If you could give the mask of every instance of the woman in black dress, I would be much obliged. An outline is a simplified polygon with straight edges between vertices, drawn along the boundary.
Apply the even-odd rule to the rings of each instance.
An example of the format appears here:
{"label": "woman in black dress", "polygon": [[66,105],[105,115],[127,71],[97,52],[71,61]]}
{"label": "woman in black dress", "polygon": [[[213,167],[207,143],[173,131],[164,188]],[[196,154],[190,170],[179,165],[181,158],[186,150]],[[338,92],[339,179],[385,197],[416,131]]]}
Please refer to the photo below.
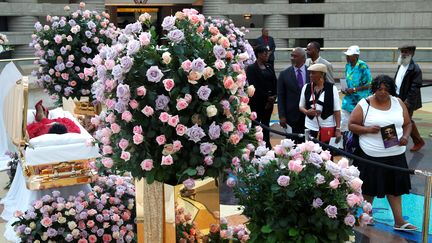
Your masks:
{"label": "woman in black dress", "polygon": [[[258,46],[255,50],[255,54],[257,58],[256,62],[248,67],[246,71],[247,78],[249,85],[253,85],[255,88],[255,94],[251,97],[250,104],[251,110],[257,112],[257,121],[265,125],[269,126],[271,116],[273,109],[274,104],[276,97],[277,78],[272,68],[268,65],[269,51],[266,47],[262,46]],[[271,147],[270,140],[269,131],[264,129],[263,133],[264,137],[267,147]]]}

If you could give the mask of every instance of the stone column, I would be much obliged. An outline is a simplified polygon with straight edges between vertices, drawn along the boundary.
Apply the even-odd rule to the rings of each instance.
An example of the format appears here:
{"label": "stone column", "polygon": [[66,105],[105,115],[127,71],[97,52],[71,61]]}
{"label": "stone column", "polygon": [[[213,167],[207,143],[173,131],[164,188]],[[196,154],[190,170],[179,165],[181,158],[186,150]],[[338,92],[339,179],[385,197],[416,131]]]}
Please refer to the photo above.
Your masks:
{"label": "stone column", "polygon": [[[98,12],[101,13],[105,11],[106,13],[105,6],[105,1],[103,0],[85,0],[82,2],[86,2],[84,3],[88,4],[85,9],[94,10]],[[91,7],[91,9],[89,5],[93,6]],[[96,7],[93,7],[94,6]]]}
{"label": "stone column", "polygon": [[[269,29],[269,35],[273,37],[275,41],[276,47],[281,48],[288,47],[288,39],[282,38],[275,38],[272,33],[273,28],[274,29],[284,29],[288,28],[288,15],[272,14],[274,15],[266,15],[264,18],[264,26]],[[266,4],[288,4],[288,0],[264,0],[265,5]]]}
{"label": "stone column", "polygon": [[207,17],[211,16],[212,18],[227,19],[227,16],[222,14],[226,4],[229,4],[229,0],[205,0],[203,6],[203,14]]}

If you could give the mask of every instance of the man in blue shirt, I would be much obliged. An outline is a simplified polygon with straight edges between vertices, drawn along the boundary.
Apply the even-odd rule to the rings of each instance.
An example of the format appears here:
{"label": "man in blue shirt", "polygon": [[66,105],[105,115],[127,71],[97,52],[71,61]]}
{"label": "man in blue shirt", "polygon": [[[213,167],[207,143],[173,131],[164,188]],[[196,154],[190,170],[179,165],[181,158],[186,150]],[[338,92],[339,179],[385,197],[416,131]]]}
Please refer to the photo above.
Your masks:
{"label": "man in blue shirt", "polygon": [[347,63],[345,67],[345,76],[347,87],[341,92],[345,94],[342,101],[341,128],[342,131],[348,131],[348,123],[349,117],[354,108],[361,99],[370,96],[370,85],[372,81],[372,76],[369,69],[368,65],[363,61],[359,59],[360,51],[359,46],[354,45],[349,47],[345,53],[346,57]]}

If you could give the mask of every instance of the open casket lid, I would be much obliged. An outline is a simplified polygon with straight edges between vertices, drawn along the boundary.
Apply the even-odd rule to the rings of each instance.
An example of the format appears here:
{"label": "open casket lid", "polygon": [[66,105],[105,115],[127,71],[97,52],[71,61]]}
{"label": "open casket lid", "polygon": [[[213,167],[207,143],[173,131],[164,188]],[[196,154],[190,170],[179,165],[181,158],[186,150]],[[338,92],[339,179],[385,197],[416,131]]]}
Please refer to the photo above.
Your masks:
{"label": "open casket lid", "polygon": [[28,93],[28,77],[24,76],[21,67],[12,61],[5,66],[0,74],[0,86],[2,87],[0,90],[0,170],[3,170],[7,168],[7,161],[11,160],[5,153],[9,151],[12,152],[17,152],[20,146],[24,143],[25,137],[26,111],[25,107],[27,107],[27,97],[23,97]]}

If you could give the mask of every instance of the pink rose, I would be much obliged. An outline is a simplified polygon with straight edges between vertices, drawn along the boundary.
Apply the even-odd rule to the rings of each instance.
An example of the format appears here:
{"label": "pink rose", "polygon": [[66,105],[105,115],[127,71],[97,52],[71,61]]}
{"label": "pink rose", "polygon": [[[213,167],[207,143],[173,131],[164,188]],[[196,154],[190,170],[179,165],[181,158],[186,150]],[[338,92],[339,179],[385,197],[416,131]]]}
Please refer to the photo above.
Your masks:
{"label": "pink rose", "polygon": [[162,156],[162,160],[161,165],[172,165],[173,163],[173,159],[171,155],[166,155],[168,156]]}
{"label": "pink rose", "polygon": [[173,127],[176,127],[179,122],[179,116],[177,115],[170,117],[168,121],[168,124]]}
{"label": "pink rose", "polygon": [[187,129],[187,127],[181,124],[178,124],[176,127],[176,131],[177,135],[182,136],[186,133]]}
{"label": "pink rose", "polygon": [[230,135],[229,141],[234,145],[238,144],[239,143],[241,139],[239,135],[236,133],[234,133]]}
{"label": "pink rose", "polygon": [[202,74],[200,73],[195,71],[191,71],[188,76],[188,82],[192,84],[197,84],[197,82],[200,78],[201,80]]}
{"label": "pink rose", "polygon": [[227,76],[226,78],[225,76],[223,83],[225,88],[229,90],[233,89],[234,87],[235,89],[235,84],[231,76]]}
{"label": "pink rose", "polygon": [[129,103],[130,107],[133,109],[137,109],[139,105],[139,103],[135,100],[131,100]]}
{"label": "pink rose", "polygon": [[105,60],[104,64],[107,70],[112,70],[115,65],[115,61],[111,59],[106,59],[108,60]]}
{"label": "pink rose", "polygon": [[170,91],[174,88],[175,84],[173,79],[167,79],[163,80],[163,85],[164,83],[165,90],[169,92]]}
{"label": "pink rose", "polygon": [[67,80],[69,80],[69,74],[67,73],[62,73],[61,75],[62,79]]}
{"label": "pink rose", "polygon": [[87,226],[90,228],[94,227],[95,224],[93,220],[88,220],[87,222]]}
{"label": "pink rose", "polygon": [[347,203],[349,206],[350,207],[354,207],[355,205],[359,205],[361,202],[360,198],[357,195],[353,194],[348,194],[346,198],[347,202]]}
{"label": "pink rose", "polygon": [[165,135],[161,135],[157,137],[156,138],[156,142],[160,145],[161,145],[165,144],[166,140],[166,139]]}
{"label": "pink rose", "polygon": [[213,164],[213,157],[211,156],[206,156],[204,159],[204,163],[209,166]]}
{"label": "pink rose", "polygon": [[152,116],[154,113],[154,112],[153,108],[149,106],[145,106],[141,111],[142,113],[148,117]]}
{"label": "pink rose", "polygon": [[190,94],[186,94],[184,98],[187,103],[190,103],[192,100],[192,96]]}
{"label": "pink rose", "polygon": [[93,68],[84,68],[84,75],[87,76],[91,76],[89,77],[93,76],[94,70]]}
{"label": "pink rose", "polygon": [[195,186],[195,181],[192,179],[190,178],[186,180],[183,182],[183,184],[185,187],[186,188],[190,190],[194,188]]}
{"label": "pink rose", "polygon": [[113,166],[113,160],[111,158],[105,157],[101,160],[101,161],[104,166],[109,169],[110,168]]}
{"label": "pink rose", "polygon": [[127,121],[125,122],[130,122],[132,119],[132,115],[129,111],[125,111],[122,113],[122,117],[121,115],[122,120]]}
{"label": "pink rose", "polygon": [[364,212],[366,213],[370,213],[372,211],[372,207],[371,203],[370,203],[366,201],[364,201],[364,203],[363,208],[362,206]]}
{"label": "pink rose", "polygon": [[117,123],[112,123],[110,126],[111,129],[114,134],[115,132],[115,134],[120,132],[121,128],[120,127]]}
{"label": "pink rose", "polygon": [[290,160],[288,163],[288,167],[290,171],[292,171],[296,173],[299,173],[303,170],[304,166],[303,166],[301,161],[299,160]]}
{"label": "pink rose", "polygon": [[143,130],[141,126],[139,125],[135,126],[134,125],[133,132],[135,134],[142,134]]}
{"label": "pink rose", "polygon": [[192,68],[192,62],[189,60],[184,61],[181,65],[181,67],[184,71],[189,72]]}
{"label": "pink rose", "polygon": [[174,151],[178,152],[176,151],[178,151],[183,147],[180,141],[176,140],[173,142],[173,147]]}
{"label": "pink rose", "polygon": [[224,133],[232,132],[234,130],[234,126],[233,123],[226,121],[228,122],[224,122],[222,125],[222,129]]}
{"label": "pink rose", "polygon": [[88,243],[88,241],[86,239],[82,238],[78,240],[78,243]]}
{"label": "pink rose", "polygon": [[302,145],[304,145],[304,149],[309,152],[310,152],[314,151],[315,147],[315,143],[311,141],[307,141]]}
{"label": "pink rose", "polygon": [[153,168],[153,160],[149,159],[145,159],[145,160],[141,162],[141,168],[146,171],[151,171]]}
{"label": "pink rose", "polygon": [[282,187],[286,187],[288,186],[290,181],[290,177],[288,176],[282,175],[278,177],[277,181],[278,185]]}
{"label": "pink rose", "polygon": [[97,242],[97,238],[96,235],[92,235],[94,234],[88,236],[88,238],[90,243],[94,243]]}
{"label": "pink rose", "polygon": [[230,176],[227,180],[226,183],[227,186],[231,188],[235,187],[236,183],[236,179],[235,178]]}
{"label": "pink rose", "polygon": [[212,24],[209,28],[209,32],[213,35],[216,35],[220,33],[218,28],[213,25]]}
{"label": "pink rose", "polygon": [[112,147],[110,146],[103,146],[102,149],[103,155],[110,154],[114,153],[113,152]]}
{"label": "pink rose", "polygon": [[343,169],[347,168],[349,167],[349,163],[348,158],[347,160],[344,156],[343,158],[339,160],[337,164]]}
{"label": "pink rose", "polygon": [[361,189],[363,182],[360,178],[355,178],[349,182],[350,187],[355,191],[360,193]]}
{"label": "pink rose", "polygon": [[146,94],[146,88],[143,86],[141,86],[137,88],[136,91],[137,95],[140,96],[145,96]]}
{"label": "pink rose", "polygon": [[355,224],[356,220],[354,216],[350,214],[348,214],[344,219],[344,223],[349,226],[353,227]]}
{"label": "pink rose", "polygon": [[235,63],[231,65],[231,66],[233,70],[233,71],[238,73],[242,72],[242,68],[241,67],[238,63]]}
{"label": "pink rose", "polygon": [[125,161],[129,161],[130,159],[130,153],[125,151],[122,151],[120,158],[124,160]]}
{"label": "pink rose", "polygon": [[325,161],[329,160],[331,159],[331,155],[330,151],[326,150],[324,152],[323,150],[320,154],[321,158]]}
{"label": "pink rose", "polygon": [[338,187],[340,183],[340,181],[336,178],[329,183],[329,184],[332,189],[334,189],[338,188]]}
{"label": "pink rose", "polygon": [[109,113],[109,114],[105,119],[106,122],[110,123],[114,123],[116,119],[116,115],[115,117],[114,113]]}
{"label": "pink rose", "polygon": [[168,122],[169,118],[170,120],[171,115],[170,115],[166,112],[162,112],[159,117],[159,120],[164,123]]}
{"label": "pink rose", "polygon": [[105,102],[105,104],[107,107],[107,108],[111,109],[115,106],[116,102],[115,101],[111,99],[107,99]]}
{"label": "pink rose", "polygon": [[237,130],[242,133],[246,133],[248,130],[248,129],[247,125],[243,123],[239,123],[237,126]]}
{"label": "pink rose", "polygon": [[141,144],[143,142],[144,138],[145,137],[141,134],[137,134],[139,133],[133,135],[133,143],[137,145]]}
{"label": "pink rose", "polygon": [[219,59],[215,61],[215,68],[219,70],[224,69],[226,66],[224,61]]}
{"label": "pink rose", "polygon": [[176,100],[178,101],[177,102],[176,107],[178,111],[179,109],[179,111],[184,109],[188,107],[189,104],[188,103],[185,99],[181,98]]}
{"label": "pink rose", "polygon": [[206,67],[203,72],[204,79],[206,80],[214,75],[214,70],[210,67]]}
{"label": "pink rose", "polygon": [[147,32],[144,32],[140,34],[139,39],[140,43],[142,46],[146,46],[150,44],[151,40],[151,34]]}
{"label": "pink rose", "polygon": [[122,138],[119,143],[118,146],[123,150],[124,150],[128,147],[129,143],[128,140]]}
{"label": "pink rose", "polygon": [[251,120],[256,120],[257,118],[257,113],[254,111],[255,112],[251,112],[250,117]]}
{"label": "pink rose", "polygon": [[47,217],[44,217],[41,221],[41,225],[45,227],[46,228],[50,227],[52,225],[52,221],[51,218]]}

